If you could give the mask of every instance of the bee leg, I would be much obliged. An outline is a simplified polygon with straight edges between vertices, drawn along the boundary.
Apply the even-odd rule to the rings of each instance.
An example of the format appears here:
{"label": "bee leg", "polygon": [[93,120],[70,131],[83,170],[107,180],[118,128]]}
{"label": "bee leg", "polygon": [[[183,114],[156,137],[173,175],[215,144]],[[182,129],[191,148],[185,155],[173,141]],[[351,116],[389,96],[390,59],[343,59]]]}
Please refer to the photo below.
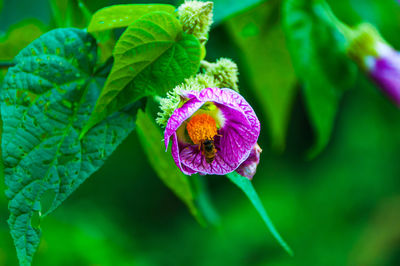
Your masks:
{"label": "bee leg", "polygon": [[201,151],[201,153],[204,157],[204,150],[202,146],[203,146],[203,144],[199,144],[198,147],[198,151]]}

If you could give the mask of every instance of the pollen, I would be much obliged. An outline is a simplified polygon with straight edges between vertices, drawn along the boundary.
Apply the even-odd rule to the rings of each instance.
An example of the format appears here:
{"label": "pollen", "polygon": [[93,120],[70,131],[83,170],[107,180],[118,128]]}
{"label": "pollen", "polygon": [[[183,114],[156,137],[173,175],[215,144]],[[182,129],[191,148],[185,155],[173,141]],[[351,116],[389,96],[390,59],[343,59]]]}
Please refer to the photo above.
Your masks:
{"label": "pollen", "polygon": [[216,120],[215,122],[214,118],[207,114],[202,113],[204,114],[199,114],[192,117],[188,123],[186,128],[189,136],[191,140],[192,140],[194,144],[199,144],[203,141],[208,140],[213,140],[216,135],[218,134],[217,131]]}

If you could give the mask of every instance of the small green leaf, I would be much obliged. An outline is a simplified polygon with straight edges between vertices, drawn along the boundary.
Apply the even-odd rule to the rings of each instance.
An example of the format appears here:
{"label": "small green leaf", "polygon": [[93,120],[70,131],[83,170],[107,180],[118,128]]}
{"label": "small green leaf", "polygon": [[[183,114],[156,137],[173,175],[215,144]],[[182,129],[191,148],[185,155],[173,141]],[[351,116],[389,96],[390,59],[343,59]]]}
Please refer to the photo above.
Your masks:
{"label": "small green leaf", "polygon": [[129,4],[125,5],[115,5],[104,8],[97,11],[93,16],[88,27],[88,31],[91,32],[102,31],[110,29],[119,28],[128,26],[144,15],[156,11],[161,11],[169,13],[174,13],[175,7],[171,5],[165,4]]}
{"label": "small green leaf", "polygon": [[7,189],[6,194],[9,200],[10,217],[8,221],[21,265],[29,265],[40,240],[39,220],[55,209],[83,182],[94,172],[99,169],[105,160],[134,128],[134,115],[127,109],[110,116],[89,131],[84,138],[79,139],[80,131],[88,119],[105,80],[104,76],[96,76],[94,69],[97,49],[95,39],[84,31],[72,28],[54,30],[42,36],[23,49],[15,58],[16,66],[9,69],[4,81],[1,93],[1,114],[3,122],[2,147],[2,156],[4,163],[4,172]]}
{"label": "small green leaf", "polygon": [[164,97],[168,91],[189,77],[197,72],[199,67],[201,50],[199,41],[193,36],[182,33],[182,28],[178,20],[171,14],[164,12],[154,12],[149,14],[145,15],[128,27],[117,43],[113,54],[114,58],[114,64],[105,86],[96,104],[95,109],[89,122],[82,133],[82,135],[90,128],[99,122],[109,114],[119,110],[128,104],[134,102],[143,97],[151,95],[159,95]]}
{"label": "small green leaf", "polygon": [[281,24],[276,15],[279,11],[278,3],[267,2],[247,12],[237,16],[227,22],[230,33],[238,46],[243,59],[247,67],[241,70],[250,76],[250,88],[256,96],[267,120],[270,132],[272,147],[277,151],[282,152],[285,146],[286,133],[293,101],[296,91],[296,77],[286,45],[285,39]]}
{"label": "small green leaf", "polygon": [[273,224],[266,211],[260,199],[251,182],[248,178],[242,176],[235,172],[231,172],[226,176],[237,186],[242,190],[249,199],[263,220],[265,224],[270,231],[274,237],[285,250],[293,257],[293,252],[288,245],[280,235]]}
{"label": "small green leaf", "polygon": [[333,127],[339,103],[343,92],[347,89],[351,88],[354,82],[356,70],[355,65],[347,59],[345,52],[346,40],[342,33],[338,30],[337,26],[328,6],[322,1],[294,0],[286,0],[284,7],[284,23],[290,51],[297,75],[303,84],[303,92],[306,105],[316,137],[315,143],[308,156],[313,157],[319,153],[325,147],[329,141]]}
{"label": "small green leaf", "polygon": [[165,185],[171,189],[187,206],[192,214],[200,223],[204,224],[204,219],[195,204],[194,197],[190,183],[188,179],[189,177],[183,174],[175,164],[170,153],[165,152],[164,142],[162,142],[163,136],[159,128],[148,114],[139,110],[137,116],[136,124],[137,128],[136,130],[140,141],[150,163],[160,179],[163,181]]}

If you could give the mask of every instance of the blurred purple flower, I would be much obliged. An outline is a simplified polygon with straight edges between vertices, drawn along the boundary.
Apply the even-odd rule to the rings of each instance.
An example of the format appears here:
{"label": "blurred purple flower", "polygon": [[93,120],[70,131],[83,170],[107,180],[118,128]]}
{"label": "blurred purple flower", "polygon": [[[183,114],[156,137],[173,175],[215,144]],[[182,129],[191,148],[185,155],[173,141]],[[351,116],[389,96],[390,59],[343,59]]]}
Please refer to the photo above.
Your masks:
{"label": "blurred purple flower", "polygon": [[350,40],[348,49],[348,53],[351,58],[357,62],[359,66],[363,69],[388,97],[400,108],[400,53],[391,47],[382,37],[373,25],[367,23],[363,23],[354,28],[349,31]]}
{"label": "blurred purple flower", "polygon": [[400,106],[400,53],[389,46],[383,43],[379,43],[377,50],[377,56],[367,56],[365,60],[365,64],[370,76],[390,99],[396,103],[399,108]]}
{"label": "blurred purple flower", "polygon": [[166,149],[171,139],[172,143],[171,151],[175,162],[182,172],[188,175],[197,173],[223,175],[238,169],[239,173],[249,178],[254,175],[259,159],[259,154],[261,150],[256,143],[260,132],[260,123],[253,109],[240,94],[230,89],[208,88],[199,91],[184,92],[182,96],[185,100],[183,105],[175,110],[169,119],[165,131],[164,138]]}

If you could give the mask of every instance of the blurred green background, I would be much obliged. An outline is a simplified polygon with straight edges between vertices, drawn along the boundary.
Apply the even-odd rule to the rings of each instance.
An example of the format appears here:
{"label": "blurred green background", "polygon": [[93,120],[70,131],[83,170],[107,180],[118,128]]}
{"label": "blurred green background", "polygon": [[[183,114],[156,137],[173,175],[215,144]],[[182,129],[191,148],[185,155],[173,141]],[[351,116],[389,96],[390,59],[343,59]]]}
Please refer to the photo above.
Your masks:
{"label": "blurred green background", "polygon": [[[300,91],[301,87],[294,73],[281,25],[280,1],[240,1],[218,0],[215,4],[215,24],[211,32],[207,48],[207,60],[213,61],[220,57],[231,57],[239,66],[241,92],[254,107],[263,125],[259,143],[263,150],[258,170],[253,183],[277,228],[295,252],[295,257],[288,256],[272,237],[255,210],[242,193],[223,176],[206,176],[212,200],[221,216],[221,226],[217,228],[205,228],[199,225],[186,208],[158,178],[148,163],[135,132],[121,145],[100,170],[91,177],[61,206],[41,223],[44,235],[32,265],[273,265],[400,265],[400,166],[398,153],[400,149],[400,116],[398,111],[363,74],[359,73],[354,88],[346,93],[340,105],[332,136],[327,148],[313,160],[307,160],[305,156],[314,139]],[[0,32],[5,35],[0,41],[0,60],[9,60],[30,41],[56,25],[49,0],[3,0],[0,16]],[[373,23],[396,49],[400,50],[400,4],[395,0],[330,0],[330,4],[335,14],[346,23],[355,24],[363,20]],[[0,265],[17,265],[16,254],[6,221],[8,216],[6,196],[0,193]],[[143,3],[147,1],[85,1],[91,12],[114,3]],[[73,23],[78,27],[82,18],[77,14]],[[14,34],[7,33],[11,29],[26,27]],[[69,1],[55,1],[51,3],[63,6]],[[0,188],[4,190],[3,179]]]}

